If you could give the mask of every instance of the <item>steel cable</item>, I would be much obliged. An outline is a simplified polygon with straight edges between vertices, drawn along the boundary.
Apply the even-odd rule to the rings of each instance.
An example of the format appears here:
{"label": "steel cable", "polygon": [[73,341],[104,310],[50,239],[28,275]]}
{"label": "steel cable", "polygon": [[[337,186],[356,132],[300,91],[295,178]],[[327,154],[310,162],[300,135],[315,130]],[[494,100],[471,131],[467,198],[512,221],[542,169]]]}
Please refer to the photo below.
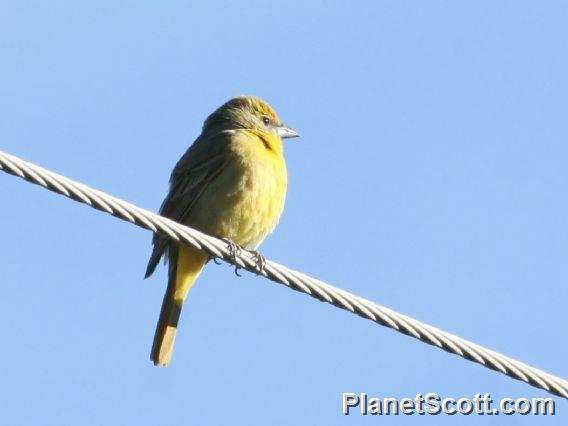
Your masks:
{"label": "steel cable", "polygon": [[[264,269],[259,273],[271,280],[355,314],[452,353],[559,396],[568,398],[568,382],[563,379],[424,323],[362,298],[274,262],[267,260]],[[229,248],[227,242],[210,236],[92,188],[0,151],[0,169],[11,174],[129,222],[205,251],[214,258],[219,258],[257,274],[257,262],[253,255],[244,249],[234,253]]]}

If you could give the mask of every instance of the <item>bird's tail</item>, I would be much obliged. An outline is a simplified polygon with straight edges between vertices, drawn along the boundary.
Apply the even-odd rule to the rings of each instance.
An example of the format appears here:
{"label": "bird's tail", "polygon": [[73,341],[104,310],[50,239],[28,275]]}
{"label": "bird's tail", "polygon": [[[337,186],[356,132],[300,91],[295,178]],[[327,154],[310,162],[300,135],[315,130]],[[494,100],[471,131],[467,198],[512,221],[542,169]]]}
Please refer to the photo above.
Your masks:
{"label": "bird's tail", "polygon": [[155,365],[167,366],[170,362],[172,357],[178,322],[184,301],[189,291],[192,287],[208,259],[206,254],[196,249],[180,244],[178,248],[170,248],[170,261],[169,276],[167,290],[165,294],[154,338],[151,354],[151,359]]}

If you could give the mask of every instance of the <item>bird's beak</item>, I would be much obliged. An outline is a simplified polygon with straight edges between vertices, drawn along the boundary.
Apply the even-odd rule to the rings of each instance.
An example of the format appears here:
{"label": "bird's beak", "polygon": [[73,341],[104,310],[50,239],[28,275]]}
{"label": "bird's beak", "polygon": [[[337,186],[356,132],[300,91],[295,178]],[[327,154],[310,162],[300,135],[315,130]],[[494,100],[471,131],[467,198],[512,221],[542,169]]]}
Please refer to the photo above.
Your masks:
{"label": "bird's beak", "polygon": [[276,128],[277,133],[280,138],[283,139],[299,137],[300,135],[299,133],[292,129],[288,127],[284,126],[281,126]]}

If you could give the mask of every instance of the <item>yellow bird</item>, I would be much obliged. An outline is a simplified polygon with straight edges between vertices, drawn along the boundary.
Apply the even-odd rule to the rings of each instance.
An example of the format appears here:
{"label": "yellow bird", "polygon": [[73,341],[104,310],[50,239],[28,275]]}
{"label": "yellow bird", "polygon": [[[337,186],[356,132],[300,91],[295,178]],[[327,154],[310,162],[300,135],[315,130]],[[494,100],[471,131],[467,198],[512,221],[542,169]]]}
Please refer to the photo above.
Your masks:
{"label": "yellow bird", "polygon": [[[287,187],[287,172],[283,152],[282,139],[300,136],[296,131],[284,126],[273,109],[265,102],[258,98],[250,96],[241,96],[232,99],[213,112],[205,121],[201,134],[176,164],[170,179],[170,189],[160,209],[162,215],[216,237],[231,240],[245,249],[255,250],[274,229],[283,211]],[[168,285],[164,298],[151,352],[151,359],[155,365],[167,366],[171,361],[178,323],[184,301],[202,269],[209,259],[207,254],[186,245],[177,243],[156,234],[153,239],[153,251],[147,267],[146,278],[153,273],[163,255],[169,263]]]}

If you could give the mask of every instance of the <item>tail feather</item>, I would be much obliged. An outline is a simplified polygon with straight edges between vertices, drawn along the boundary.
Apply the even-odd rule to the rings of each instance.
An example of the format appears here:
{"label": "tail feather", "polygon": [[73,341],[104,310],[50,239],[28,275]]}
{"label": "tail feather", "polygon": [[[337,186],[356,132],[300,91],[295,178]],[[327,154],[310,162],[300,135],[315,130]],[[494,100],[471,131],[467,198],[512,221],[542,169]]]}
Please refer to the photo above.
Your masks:
{"label": "tail feather", "polygon": [[196,249],[181,244],[177,247],[169,247],[169,276],[168,283],[155,333],[151,354],[151,359],[155,365],[167,366],[170,362],[172,358],[178,323],[183,305],[189,291],[193,286],[208,258],[206,254]]}

